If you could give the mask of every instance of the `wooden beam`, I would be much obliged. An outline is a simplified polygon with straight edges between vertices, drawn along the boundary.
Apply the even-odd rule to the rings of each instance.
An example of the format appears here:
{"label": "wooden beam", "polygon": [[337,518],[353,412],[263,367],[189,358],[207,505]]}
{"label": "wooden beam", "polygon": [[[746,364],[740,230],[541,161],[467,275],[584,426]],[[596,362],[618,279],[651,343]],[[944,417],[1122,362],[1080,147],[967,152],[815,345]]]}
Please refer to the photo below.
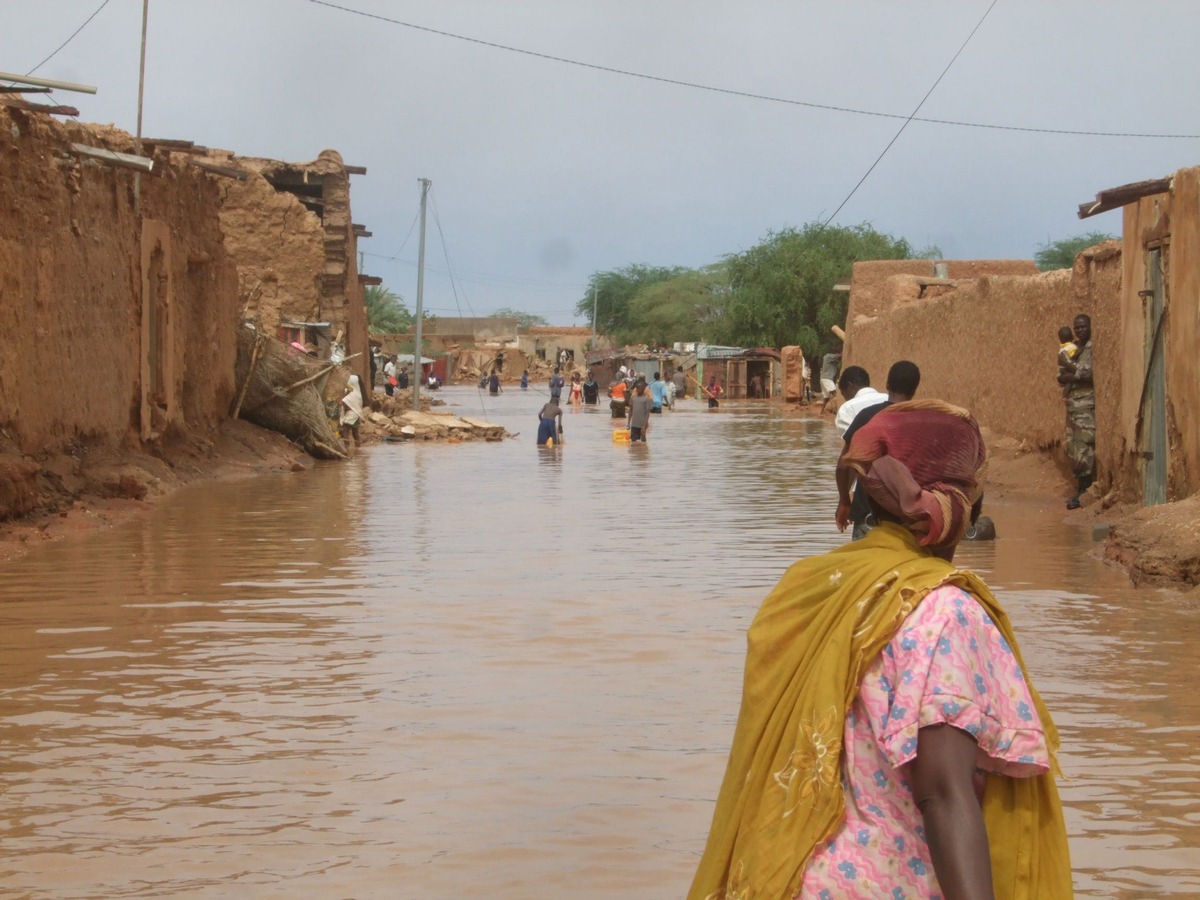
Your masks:
{"label": "wooden beam", "polygon": [[116,166],[134,169],[145,172],[154,172],[154,161],[148,158],[72,142],[70,149],[77,154]]}
{"label": "wooden beam", "polygon": [[1144,197],[1170,192],[1173,177],[1167,177],[1127,184],[1102,191],[1097,194],[1095,200],[1079,204],[1077,217],[1082,219],[1124,206]]}
{"label": "wooden beam", "polygon": [[359,284],[364,285],[383,285],[383,277],[359,274],[358,279]]}
{"label": "wooden beam", "polygon": [[354,175],[367,175],[367,168],[364,166],[359,166],[347,165],[345,167],[347,174]]}
{"label": "wooden beam", "polygon": [[193,141],[181,139],[157,139],[148,137],[143,139],[143,144],[152,144],[159,147],[171,149],[194,149],[195,145]]}
{"label": "wooden beam", "polygon": [[22,86],[9,85],[7,86],[0,86],[0,93],[50,93],[51,89],[47,87]]}
{"label": "wooden beam", "polygon": [[372,232],[366,229],[366,227],[360,224],[354,223],[352,225],[352,230],[355,236],[368,238],[372,236]]}
{"label": "wooden beam", "polygon": [[0,106],[53,115],[79,116],[78,108],[67,106],[38,104],[27,101],[14,96],[0,94]]}
{"label": "wooden beam", "polygon": [[205,160],[190,158],[186,162],[195,167],[210,173],[235,179],[243,182],[247,180],[247,173],[241,170],[219,165]]}
{"label": "wooden beam", "polygon": [[31,76],[0,72],[0,81],[12,82],[24,85],[40,86],[55,89],[60,89],[69,91],[93,94],[97,94],[97,87],[83,84],[32,77]]}
{"label": "wooden beam", "polygon": [[159,139],[143,138],[143,145],[170,152],[176,152],[196,154],[205,154],[209,152],[209,148],[196,145],[192,141],[173,139]]}

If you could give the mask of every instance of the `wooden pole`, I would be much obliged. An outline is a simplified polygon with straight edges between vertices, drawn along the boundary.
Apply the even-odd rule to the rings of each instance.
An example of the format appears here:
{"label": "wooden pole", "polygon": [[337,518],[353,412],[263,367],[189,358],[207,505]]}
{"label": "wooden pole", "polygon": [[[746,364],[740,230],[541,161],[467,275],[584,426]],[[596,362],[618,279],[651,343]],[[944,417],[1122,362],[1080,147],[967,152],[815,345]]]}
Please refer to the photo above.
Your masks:
{"label": "wooden pole", "polygon": [[[143,7],[139,74],[138,97],[135,145],[135,152],[137,156],[142,156],[142,139],[143,105],[148,9],[149,0],[143,0]],[[135,176],[134,194],[135,202],[135,215],[140,215],[140,187],[141,181],[140,173]]]}
{"label": "wooden pole", "polygon": [[422,350],[423,300],[425,247],[426,237],[426,216],[427,196],[431,183],[429,179],[419,179],[421,187],[420,225],[417,284],[415,329],[413,399],[413,411],[420,411],[419,393],[422,376],[421,360],[423,355]]}
{"label": "wooden pole", "polygon": [[247,373],[240,390],[231,417],[236,420],[239,417],[240,411],[252,376],[254,372],[261,353],[261,349],[265,343],[263,335],[257,336],[252,350],[251,357]]}
{"label": "wooden pole", "polygon": [[717,396],[713,394],[699,381],[689,374],[685,373],[686,377],[687,377],[697,384],[700,389],[712,399],[717,399]]}

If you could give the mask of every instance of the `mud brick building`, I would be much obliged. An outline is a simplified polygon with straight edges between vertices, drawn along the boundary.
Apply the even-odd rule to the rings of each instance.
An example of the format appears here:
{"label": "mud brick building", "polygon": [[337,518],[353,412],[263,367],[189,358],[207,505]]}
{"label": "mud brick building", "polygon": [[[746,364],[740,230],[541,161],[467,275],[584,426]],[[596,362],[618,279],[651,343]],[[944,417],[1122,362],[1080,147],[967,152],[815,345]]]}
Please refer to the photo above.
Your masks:
{"label": "mud brick building", "polygon": [[369,372],[369,341],[362,287],[379,279],[358,273],[357,240],[370,234],[351,220],[350,176],[367,172],[363,167],[347,166],[335,150],[324,150],[313,162],[297,163],[234,156],[226,151],[209,151],[209,160],[247,173],[246,181],[228,180],[222,185],[221,220],[228,250],[237,267],[245,317],[279,338],[314,346],[320,356],[327,357],[331,343],[338,340],[348,354],[355,355],[348,365],[366,382]]}

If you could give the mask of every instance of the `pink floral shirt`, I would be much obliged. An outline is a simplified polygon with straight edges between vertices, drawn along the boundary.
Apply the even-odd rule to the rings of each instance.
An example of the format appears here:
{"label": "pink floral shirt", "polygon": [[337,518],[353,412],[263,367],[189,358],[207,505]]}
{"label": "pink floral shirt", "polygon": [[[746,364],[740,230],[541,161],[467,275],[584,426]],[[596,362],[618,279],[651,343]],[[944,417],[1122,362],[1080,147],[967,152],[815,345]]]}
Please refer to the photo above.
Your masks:
{"label": "pink floral shirt", "polygon": [[916,753],[918,728],[945,722],[974,735],[979,745],[977,767],[985,772],[1024,778],[1049,771],[1049,756],[1041,724],[1019,665],[1009,646],[978,602],[969,594],[954,586],[943,586],[926,597],[867,670],[847,719],[844,732],[845,754],[842,777],[846,800],[846,820],[834,838],[818,849],[807,865],[799,898],[806,900],[842,900],[846,898],[885,898],[889,900],[941,899],[921,818],[906,777]]}

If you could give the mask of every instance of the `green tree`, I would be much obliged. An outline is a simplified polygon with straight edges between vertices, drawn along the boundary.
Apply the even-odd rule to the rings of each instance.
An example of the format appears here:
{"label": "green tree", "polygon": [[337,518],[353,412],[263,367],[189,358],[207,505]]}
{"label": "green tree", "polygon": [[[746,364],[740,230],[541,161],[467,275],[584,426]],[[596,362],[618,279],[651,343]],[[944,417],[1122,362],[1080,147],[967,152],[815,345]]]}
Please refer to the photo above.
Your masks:
{"label": "green tree", "polygon": [[[682,275],[689,270],[683,268],[653,267],[638,264],[634,264],[618,270],[594,273],[590,278],[587,292],[578,302],[575,309],[576,315],[587,319],[589,323],[594,324],[598,332],[608,336],[618,343],[627,343],[635,339],[631,309],[632,301],[639,291],[650,286]],[[595,322],[593,323],[593,297],[595,297]]]}
{"label": "green tree", "polygon": [[513,318],[517,320],[519,327],[525,328],[533,326],[549,326],[549,321],[542,316],[505,307],[496,310],[491,314],[495,317],[500,318]]}
{"label": "green tree", "polygon": [[908,241],[875,231],[870,225],[822,227],[812,222],[800,230],[790,229],[769,233],[765,241],[744,253],[727,257],[729,291],[713,338],[730,345],[779,347],[796,343],[810,356],[817,355],[835,340],[829,332],[832,324],[844,325],[849,295],[832,290],[835,283],[849,278],[855,261],[911,258],[913,251]]}
{"label": "green tree", "polygon": [[1098,230],[1074,237],[1040,244],[1033,258],[1041,271],[1046,271],[1073,267],[1075,258],[1079,252],[1102,242],[1117,239],[1112,235]]}
{"label": "green tree", "polygon": [[415,320],[413,314],[409,312],[400,296],[380,285],[368,285],[364,290],[364,299],[367,311],[368,331],[375,334],[393,334],[406,332],[410,330]]}
{"label": "green tree", "polygon": [[702,270],[686,270],[671,278],[645,285],[630,300],[630,318],[627,341],[633,343],[643,343],[653,346],[664,346],[680,340],[704,340],[728,288],[728,280],[723,265],[718,264]]}

